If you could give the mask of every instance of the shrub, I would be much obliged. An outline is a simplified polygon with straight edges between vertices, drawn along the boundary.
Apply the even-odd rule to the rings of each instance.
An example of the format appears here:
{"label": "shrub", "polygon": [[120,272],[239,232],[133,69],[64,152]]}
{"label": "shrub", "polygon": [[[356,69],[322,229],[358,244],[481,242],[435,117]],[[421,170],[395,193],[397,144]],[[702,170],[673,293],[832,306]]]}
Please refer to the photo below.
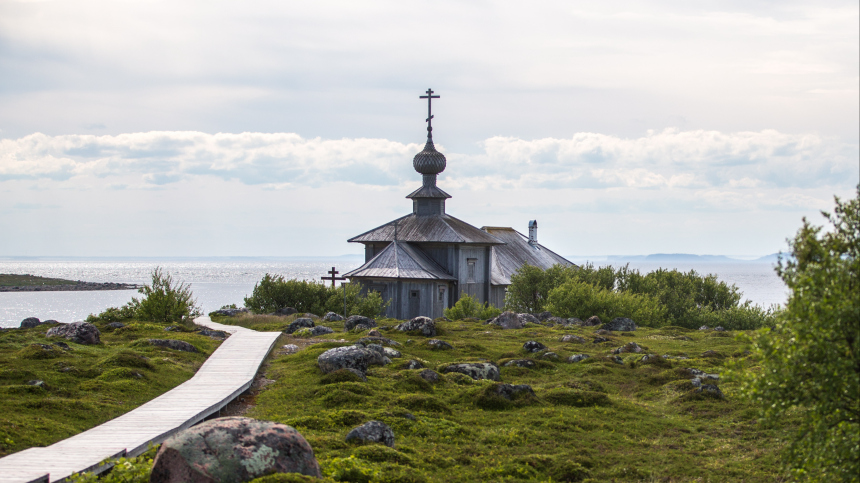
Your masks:
{"label": "shrub", "polygon": [[130,304],[136,307],[135,316],[138,320],[165,323],[174,323],[187,319],[191,319],[202,314],[201,308],[197,306],[189,285],[182,282],[175,282],[170,274],[162,271],[159,266],[152,271],[152,283],[145,285],[138,291],[145,296],[140,300],[133,298]]}
{"label": "shrub", "polygon": [[560,317],[577,317],[584,320],[595,315],[606,321],[611,320],[616,317],[625,317],[633,319],[636,323],[645,326],[658,327],[666,323],[666,311],[657,300],[649,296],[615,292],[595,287],[585,282],[571,280],[556,288],[551,291],[547,300],[546,309]]}
{"label": "shrub", "polygon": [[387,306],[380,294],[373,292],[362,296],[362,287],[358,284],[345,284],[339,287],[329,287],[319,282],[293,279],[287,280],[279,275],[272,275],[267,273],[259,283],[255,284],[252,294],[244,299],[246,308],[256,313],[269,313],[288,307],[294,308],[301,313],[310,313],[321,315],[328,311],[339,313],[344,312],[344,302],[346,302],[346,315],[360,315],[373,318],[379,317]]}
{"label": "shrub", "polygon": [[445,309],[444,316],[451,320],[461,320],[467,318],[487,319],[495,317],[501,314],[501,310],[488,303],[482,304],[476,299],[463,292],[458,300],[453,307]]}
{"label": "shrub", "polygon": [[120,307],[110,307],[106,309],[97,316],[91,314],[87,317],[86,321],[91,323],[96,322],[118,322],[128,320],[135,318],[138,306],[134,302],[130,302]]}

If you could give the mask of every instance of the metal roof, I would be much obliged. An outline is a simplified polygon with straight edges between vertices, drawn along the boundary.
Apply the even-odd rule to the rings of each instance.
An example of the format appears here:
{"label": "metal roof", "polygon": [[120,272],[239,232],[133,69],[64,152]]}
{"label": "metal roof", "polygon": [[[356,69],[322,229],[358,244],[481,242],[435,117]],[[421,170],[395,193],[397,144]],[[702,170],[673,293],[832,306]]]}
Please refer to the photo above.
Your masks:
{"label": "metal roof", "polygon": [[379,242],[389,242],[395,240],[395,222],[397,226],[397,240],[406,242],[427,243],[433,242],[496,245],[505,243],[489,233],[451,216],[446,214],[426,216],[410,214],[361,234],[348,240],[348,242],[366,243]]}
{"label": "metal roof", "polygon": [[457,280],[419,249],[401,241],[396,241],[391,243],[373,258],[362,266],[345,274],[344,277],[355,278],[419,279],[434,280]]}
{"label": "metal roof", "polygon": [[496,238],[502,240],[505,244],[492,247],[491,258],[491,285],[511,285],[510,277],[521,267],[526,264],[538,267],[545,270],[557,264],[568,266],[576,265],[539,244],[532,245],[528,243],[528,237],[509,227],[483,227],[482,229]]}

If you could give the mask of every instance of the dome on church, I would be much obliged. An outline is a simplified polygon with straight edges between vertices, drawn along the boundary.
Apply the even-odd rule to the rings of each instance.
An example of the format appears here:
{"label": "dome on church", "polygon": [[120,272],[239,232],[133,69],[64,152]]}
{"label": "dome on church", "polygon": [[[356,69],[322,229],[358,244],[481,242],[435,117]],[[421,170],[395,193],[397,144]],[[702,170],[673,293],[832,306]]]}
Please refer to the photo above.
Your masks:
{"label": "dome on church", "polygon": [[435,175],[440,173],[446,169],[446,159],[444,155],[436,150],[431,137],[425,145],[424,149],[416,155],[413,160],[413,168],[419,173],[425,175]]}

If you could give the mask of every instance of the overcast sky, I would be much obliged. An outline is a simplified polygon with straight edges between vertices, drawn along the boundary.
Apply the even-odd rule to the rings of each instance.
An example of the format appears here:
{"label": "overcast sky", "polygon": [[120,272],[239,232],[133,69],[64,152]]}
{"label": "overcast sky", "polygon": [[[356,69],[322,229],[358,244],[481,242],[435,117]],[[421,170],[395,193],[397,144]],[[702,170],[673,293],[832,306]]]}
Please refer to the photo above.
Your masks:
{"label": "overcast sky", "polygon": [[411,211],[406,195],[421,184],[410,162],[425,140],[426,102],[417,98],[430,86],[442,97],[434,103],[434,138],[449,163],[438,184],[452,195],[447,212],[474,225],[509,226],[526,232],[528,219],[539,220],[539,241],[563,255],[628,255],[658,253],[764,255],[784,249],[805,215],[820,225],[818,210],[833,208],[833,196],[852,197],[858,182],[860,135],[860,12],[856,1],[587,1],[573,2],[429,1],[353,2],[18,1],[0,0],[0,256],[267,256],[334,255],[362,252],[345,240]]}

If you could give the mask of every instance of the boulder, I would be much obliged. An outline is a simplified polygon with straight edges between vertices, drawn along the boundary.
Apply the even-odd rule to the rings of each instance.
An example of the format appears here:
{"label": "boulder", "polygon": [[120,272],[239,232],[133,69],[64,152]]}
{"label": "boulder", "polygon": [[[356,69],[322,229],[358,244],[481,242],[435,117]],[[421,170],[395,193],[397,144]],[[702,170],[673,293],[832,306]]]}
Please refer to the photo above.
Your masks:
{"label": "boulder", "polygon": [[551,325],[561,325],[565,326],[569,325],[569,323],[568,319],[566,319],[558,317],[551,317],[542,321],[546,324]]}
{"label": "boulder", "polygon": [[218,330],[203,329],[199,331],[198,330],[197,334],[213,338],[220,339],[226,339],[229,335],[227,332]]}
{"label": "boulder", "polygon": [[535,353],[533,352],[538,352],[548,349],[545,345],[539,342],[535,341],[528,341],[523,345],[523,349],[528,352]]}
{"label": "boulder", "polygon": [[524,323],[518,314],[508,311],[507,311],[492,319],[487,323],[495,325],[503,329],[519,329],[523,327]]}
{"label": "boulder", "polygon": [[587,342],[585,338],[578,336],[570,334],[569,334],[562,336],[561,341],[564,342],[584,343]]}
{"label": "boulder", "polygon": [[547,352],[541,355],[541,359],[550,360],[558,360],[561,358],[560,357],[557,353],[553,352]]}
{"label": "boulder", "polygon": [[402,356],[402,354],[398,351],[394,349],[386,347],[384,348],[383,349],[383,354],[390,359],[403,357]]}
{"label": "boulder", "polygon": [[589,355],[585,354],[575,354],[570,356],[567,360],[570,363],[574,363],[579,362],[585,359],[590,357]]}
{"label": "boulder", "polygon": [[344,325],[345,331],[350,331],[354,329],[357,325],[362,325],[368,328],[378,327],[374,319],[358,315],[353,315],[344,320]]}
{"label": "boulder", "polygon": [[367,335],[369,336],[360,338],[357,343],[362,345],[375,344],[394,346],[398,346],[402,345],[399,342],[383,337],[370,336],[370,334]]}
{"label": "boulder", "polygon": [[578,318],[574,317],[572,318],[568,318],[567,320],[567,324],[565,325],[574,325],[581,326],[585,325],[584,321]]}
{"label": "boulder", "polygon": [[346,437],[346,441],[356,441],[364,443],[371,442],[380,443],[393,448],[395,445],[395,436],[393,431],[387,424],[374,420],[366,423],[351,430]]}
{"label": "boulder", "polygon": [[631,319],[627,318],[618,317],[609,322],[604,324],[600,327],[605,330],[618,331],[622,331],[627,332],[636,330],[636,326],[635,322]]}
{"label": "boulder", "polygon": [[282,347],[283,348],[281,349],[290,354],[298,352],[300,349],[298,345],[292,344],[287,344]]}
{"label": "boulder", "polygon": [[453,349],[453,346],[447,342],[437,339],[431,339],[426,342],[432,349],[437,350],[448,350]]}
{"label": "boulder", "polygon": [[704,326],[700,326],[698,330],[701,331],[706,331],[711,329],[706,325],[702,325]]}
{"label": "boulder", "polygon": [[311,328],[315,326],[314,322],[311,318],[301,317],[303,318],[298,318],[291,322],[286,330],[284,330],[284,333],[291,334],[302,328]]}
{"label": "boulder", "polygon": [[87,345],[100,344],[100,333],[96,326],[90,323],[81,321],[68,324],[63,324],[50,328],[45,335],[48,337],[63,337],[73,342]]}
{"label": "boulder", "polygon": [[721,332],[726,330],[721,326],[717,326],[712,330]]}
{"label": "boulder", "polygon": [[378,330],[377,329],[373,329],[368,332],[368,337],[382,337],[382,333]]}
{"label": "boulder", "polygon": [[186,483],[246,482],[262,476],[277,473],[296,473],[318,478],[322,476],[312,448],[302,435],[293,428],[283,424],[240,417],[227,417],[207,421],[173,435],[162,444],[154,461],[149,481],[163,483]]}
{"label": "boulder", "polygon": [[63,342],[54,342],[53,345],[65,351],[67,351],[71,350],[71,347],[67,344]]}
{"label": "boulder", "polygon": [[343,321],[344,317],[340,315],[333,312],[328,312],[323,316],[323,320],[330,322],[339,321]]}
{"label": "boulder", "polygon": [[523,385],[500,384],[496,384],[491,391],[495,394],[507,400],[514,400],[523,393],[523,395],[527,395],[536,396],[530,385],[522,384]]}
{"label": "boulder", "polygon": [[528,323],[533,323],[538,324],[542,321],[535,316],[531,314],[525,313],[521,313],[523,314],[517,314],[518,317],[523,324]]}
{"label": "boulder", "polygon": [[440,379],[440,375],[436,372],[430,369],[424,369],[417,375],[423,379],[431,383],[437,383]]}
{"label": "boulder", "polygon": [[454,372],[466,375],[476,380],[488,379],[496,381],[500,381],[500,374],[498,366],[493,363],[458,363],[446,366],[442,371],[445,373],[449,373]]}
{"label": "boulder", "polygon": [[124,323],[118,322],[112,322],[106,325],[108,326],[106,327],[114,329],[118,329],[122,328],[126,326]]}
{"label": "boulder", "polygon": [[289,307],[283,307],[285,308],[280,308],[276,310],[275,309],[274,315],[281,316],[287,316],[292,315],[298,313],[298,312],[295,308]]}
{"label": "boulder", "polygon": [[383,361],[383,355],[374,350],[357,345],[352,346],[338,347],[323,352],[318,358],[318,365],[323,373],[327,374],[339,369],[355,369],[365,374],[369,365],[382,365]]}
{"label": "boulder", "polygon": [[534,361],[526,359],[517,359],[506,362],[502,366],[508,367],[515,366],[517,367],[528,368],[530,369],[536,367],[537,364]]}
{"label": "boulder", "polygon": [[641,353],[645,350],[634,342],[629,342],[623,346],[614,350],[612,354],[633,353]]}
{"label": "boulder", "polygon": [[401,368],[409,370],[414,369],[420,369],[426,367],[421,362],[413,359],[406,362]]}
{"label": "boulder", "polygon": [[433,337],[437,335],[435,321],[429,317],[419,316],[398,325],[394,329],[405,332],[420,332],[422,336]]}
{"label": "boulder", "polygon": [[601,321],[599,317],[595,315],[590,317],[585,321],[581,324],[584,326],[596,326],[601,324]]}
{"label": "boulder", "polygon": [[533,316],[537,318],[540,322],[543,322],[553,317],[551,312],[547,311],[545,311],[538,314],[533,314]]}
{"label": "boulder", "polygon": [[329,334],[334,332],[334,330],[328,327],[324,326],[315,326],[309,329],[310,335],[314,337],[322,335]]}
{"label": "boulder", "polygon": [[180,351],[190,352],[194,353],[199,352],[197,348],[191,344],[185,341],[169,339],[149,339],[148,342],[152,345]]}
{"label": "boulder", "polygon": [[20,324],[20,328],[32,328],[43,324],[39,318],[33,317],[29,317],[22,320]]}

